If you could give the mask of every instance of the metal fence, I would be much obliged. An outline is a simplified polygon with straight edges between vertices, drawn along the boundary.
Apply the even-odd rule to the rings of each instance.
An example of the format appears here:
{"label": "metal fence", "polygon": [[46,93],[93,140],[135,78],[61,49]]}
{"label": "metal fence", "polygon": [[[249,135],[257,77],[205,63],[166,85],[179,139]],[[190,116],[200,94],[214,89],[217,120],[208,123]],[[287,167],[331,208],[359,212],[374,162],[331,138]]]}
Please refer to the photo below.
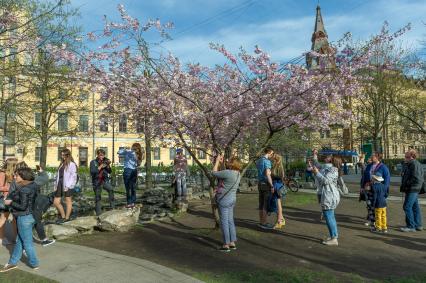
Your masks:
{"label": "metal fence", "polygon": [[[201,191],[208,188],[209,184],[208,180],[200,170],[199,172],[193,173],[187,176],[187,186],[193,187],[193,191]],[[173,173],[153,173],[153,186],[166,185],[170,185],[173,179]],[[79,173],[79,182],[82,193],[93,191],[92,183],[92,179],[90,174],[83,174]],[[124,183],[122,173],[111,176],[111,182],[116,191],[117,190],[124,189]],[[52,173],[48,173],[49,177],[49,182],[40,189],[43,194],[48,194],[54,191],[55,176]],[[142,190],[146,187],[145,186],[146,176],[142,173],[138,173],[137,189]]]}

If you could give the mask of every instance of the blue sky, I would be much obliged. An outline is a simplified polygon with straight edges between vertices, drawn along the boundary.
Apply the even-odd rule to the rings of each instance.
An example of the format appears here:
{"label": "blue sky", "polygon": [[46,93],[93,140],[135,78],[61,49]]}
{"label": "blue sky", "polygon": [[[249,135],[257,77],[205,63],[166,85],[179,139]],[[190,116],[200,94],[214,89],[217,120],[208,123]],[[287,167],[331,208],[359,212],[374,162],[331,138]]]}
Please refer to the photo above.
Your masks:
{"label": "blue sky", "polygon": [[[130,15],[143,21],[158,18],[163,22],[172,21],[176,27],[169,32],[173,40],[162,44],[162,50],[171,52],[185,62],[199,62],[206,65],[212,65],[222,61],[222,57],[208,48],[209,42],[222,43],[231,51],[237,52],[240,46],[250,51],[257,45],[269,53],[274,61],[284,62],[298,56],[310,48],[310,41],[314,25],[317,0],[128,0],[71,0],[72,6],[79,7],[81,14],[81,24],[85,32],[102,29],[102,15],[117,19],[118,13],[116,8],[119,3],[123,4]],[[402,39],[405,46],[412,49],[420,49],[421,41],[426,39],[426,0],[321,0],[320,4],[325,25],[330,41],[336,41],[346,32],[351,32],[356,40],[367,39],[371,34],[378,33],[385,20],[389,22],[391,30],[395,30],[410,22],[413,28]]]}

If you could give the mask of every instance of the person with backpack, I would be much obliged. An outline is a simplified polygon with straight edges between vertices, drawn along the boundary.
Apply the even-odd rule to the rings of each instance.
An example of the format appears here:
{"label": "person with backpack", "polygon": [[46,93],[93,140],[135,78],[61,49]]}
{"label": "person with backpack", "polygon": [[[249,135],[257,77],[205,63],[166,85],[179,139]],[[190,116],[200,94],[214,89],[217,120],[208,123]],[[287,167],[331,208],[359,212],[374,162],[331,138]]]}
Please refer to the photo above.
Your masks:
{"label": "person with backpack", "polygon": [[220,164],[224,162],[224,155],[220,154],[216,159],[214,166],[212,170],[212,175],[219,179],[223,184],[216,192],[215,199],[219,210],[220,224],[223,237],[223,244],[218,250],[224,252],[229,252],[232,250],[236,250],[236,240],[237,242],[236,230],[234,220],[234,209],[236,202],[236,193],[238,189],[241,178],[241,164],[239,160],[234,157],[227,161],[225,170],[219,170]]}
{"label": "person with backpack", "polygon": [[363,198],[365,199],[367,207],[367,221],[369,221],[365,223],[366,226],[375,227],[375,208],[373,204],[373,200],[372,181],[372,176],[377,174],[375,173],[380,173],[384,181],[383,180],[384,189],[389,191],[390,181],[390,173],[388,168],[385,164],[381,162],[382,154],[378,152],[374,152],[371,157],[371,163],[369,163],[365,169],[364,173],[361,180],[361,194],[364,194]]}
{"label": "person with backpack", "polygon": [[15,179],[18,186],[14,191],[10,193],[5,201],[6,205],[10,206],[12,212],[17,221],[18,235],[14,249],[8,262],[0,271],[1,272],[6,272],[10,270],[15,269],[22,256],[24,249],[26,253],[30,267],[35,270],[39,268],[39,263],[33,243],[33,235],[32,231],[35,221],[33,215],[34,201],[36,197],[38,185],[34,183],[35,176],[30,168],[21,168],[16,171]]}
{"label": "person with backpack", "polygon": [[[78,178],[77,173],[77,166],[72,157],[70,150],[66,148],[61,150],[61,162],[58,169],[56,177],[55,186],[54,205],[57,209],[61,217],[56,221],[57,224],[61,224],[70,220],[72,209],[72,194]],[[65,197],[66,213],[61,202],[62,197]]]}
{"label": "person with backpack", "polygon": [[111,161],[105,157],[105,151],[102,149],[96,149],[97,158],[90,162],[90,173],[91,173],[93,189],[95,194],[95,207],[96,215],[98,216],[102,213],[101,206],[101,200],[102,188],[108,191],[108,195],[111,209],[114,209],[114,193],[113,188],[110,181],[110,175],[112,171],[111,166],[110,167]]}

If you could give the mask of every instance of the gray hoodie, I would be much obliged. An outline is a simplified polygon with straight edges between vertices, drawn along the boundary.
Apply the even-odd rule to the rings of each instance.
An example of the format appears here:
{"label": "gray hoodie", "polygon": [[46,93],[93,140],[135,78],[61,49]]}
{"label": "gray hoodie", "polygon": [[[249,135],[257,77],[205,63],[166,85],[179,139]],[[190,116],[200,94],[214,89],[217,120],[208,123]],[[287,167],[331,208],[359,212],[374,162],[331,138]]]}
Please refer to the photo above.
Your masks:
{"label": "gray hoodie", "polygon": [[325,164],[320,171],[316,174],[315,178],[315,182],[318,192],[321,196],[321,201],[320,203],[323,210],[336,209],[340,201],[340,196],[339,191],[337,185],[338,177],[339,179],[338,173],[338,169],[330,164]]}

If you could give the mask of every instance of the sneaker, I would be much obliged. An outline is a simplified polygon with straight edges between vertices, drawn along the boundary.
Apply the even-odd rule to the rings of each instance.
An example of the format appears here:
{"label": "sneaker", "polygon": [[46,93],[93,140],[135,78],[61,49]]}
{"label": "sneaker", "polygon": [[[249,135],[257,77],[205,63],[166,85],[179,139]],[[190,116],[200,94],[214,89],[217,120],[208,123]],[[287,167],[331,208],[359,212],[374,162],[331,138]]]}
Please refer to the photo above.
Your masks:
{"label": "sneaker", "polygon": [[369,226],[371,225],[370,222],[365,222],[364,225],[368,227]]}
{"label": "sneaker", "polygon": [[404,227],[400,228],[400,231],[405,232],[415,232],[416,230],[417,229],[407,227]]}
{"label": "sneaker", "polygon": [[231,251],[229,247],[220,247],[218,250],[222,252],[230,252]]}
{"label": "sneaker", "polygon": [[60,218],[56,220],[55,223],[55,224],[60,225],[62,225],[65,221],[65,219],[64,218]]}
{"label": "sneaker", "polygon": [[1,273],[9,271],[14,269],[17,268],[17,265],[7,264],[3,266],[0,270]]}
{"label": "sneaker", "polygon": [[331,238],[333,239],[327,240],[322,242],[322,244],[329,246],[338,246],[338,242],[337,238]]}
{"label": "sneaker", "polygon": [[262,229],[268,230],[272,230],[274,227],[273,225],[269,223],[264,223],[266,224],[259,224],[258,226]]}
{"label": "sneaker", "polygon": [[423,227],[421,225],[420,227],[416,227],[416,230],[419,231],[423,231]]}
{"label": "sneaker", "polygon": [[375,227],[371,227],[370,232],[375,233],[380,233],[381,231],[382,230]]}
{"label": "sneaker", "polygon": [[385,234],[389,233],[388,232],[388,230],[387,229],[383,229],[381,232]]}
{"label": "sneaker", "polygon": [[43,247],[49,246],[50,245],[56,242],[55,241],[54,239],[52,240],[47,239],[47,240],[42,241],[41,244]]}
{"label": "sneaker", "polygon": [[30,268],[32,268],[32,270],[38,270],[39,268],[39,266],[35,266]]}
{"label": "sneaker", "polygon": [[229,245],[229,249],[232,250],[237,250],[237,247],[234,245]]}

